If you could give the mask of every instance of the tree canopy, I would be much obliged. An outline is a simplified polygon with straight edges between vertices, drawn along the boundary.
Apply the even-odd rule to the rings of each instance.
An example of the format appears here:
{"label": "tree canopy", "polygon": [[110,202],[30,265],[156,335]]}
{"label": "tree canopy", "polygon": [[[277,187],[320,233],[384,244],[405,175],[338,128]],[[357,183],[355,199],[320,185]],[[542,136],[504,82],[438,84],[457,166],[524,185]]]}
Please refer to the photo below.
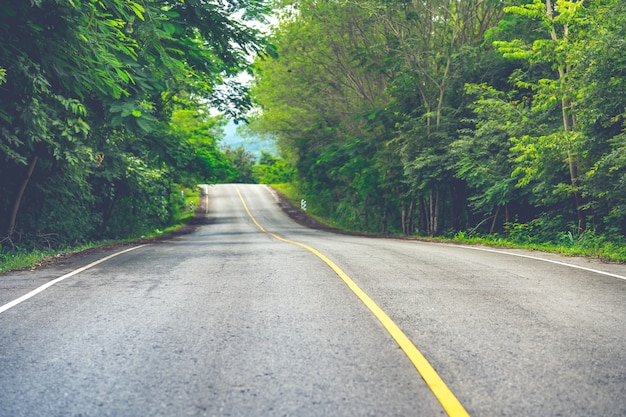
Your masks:
{"label": "tree canopy", "polygon": [[148,225],[166,225],[176,213],[178,185],[201,181],[220,181],[234,175],[217,142],[221,134],[219,118],[208,114],[208,106],[223,110],[231,117],[240,117],[251,104],[244,88],[231,81],[228,89],[216,90],[230,77],[248,69],[251,57],[264,51],[267,43],[252,21],[263,21],[268,11],[265,1],[249,0],[218,1],[196,0],[8,0],[0,4],[0,136],[0,215],[5,241],[14,242],[22,237],[54,233],[62,241],[84,240],[117,236],[139,231]]}
{"label": "tree canopy", "polygon": [[[181,209],[180,187],[200,182],[289,181],[296,179],[312,210],[322,212],[347,228],[387,233],[453,235],[459,232],[540,235],[547,241],[593,233],[621,240],[626,233],[625,38],[626,14],[619,0],[417,0],[394,2],[375,0],[273,2],[250,0],[10,0],[0,3],[0,216],[4,243],[53,234],[66,242],[119,236],[170,223]],[[244,149],[221,149],[219,142],[225,117],[242,120],[254,105],[251,131],[276,138],[283,159],[264,154],[258,167]],[[272,12],[279,21],[267,39],[254,23]],[[243,71],[254,72],[255,80],[250,91],[230,78]],[[213,116],[207,108],[217,108],[226,116]]]}

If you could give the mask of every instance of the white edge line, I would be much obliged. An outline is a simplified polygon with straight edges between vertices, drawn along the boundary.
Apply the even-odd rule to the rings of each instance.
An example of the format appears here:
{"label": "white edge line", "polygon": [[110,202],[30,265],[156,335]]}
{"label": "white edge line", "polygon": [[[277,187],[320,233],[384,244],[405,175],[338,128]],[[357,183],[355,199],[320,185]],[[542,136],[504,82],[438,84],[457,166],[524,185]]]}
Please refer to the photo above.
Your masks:
{"label": "white edge line", "polygon": [[130,251],[131,251],[147,245],[139,245],[110,255],[106,257],[93,262],[46,283],[24,295],[0,307],[0,314],[42,292],[48,288],[68,278],[93,267],[112,258]]}
{"label": "white edge line", "polygon": [[490,249],[469,246],[463,245],[458,246],[467,249],[489,252],[524,258],[542,261],[559,265],[582,270],[623,280],[626,280],[626,276],[624,276],[590,268],[567,263],[543,258],[533,256],[502,251]]}

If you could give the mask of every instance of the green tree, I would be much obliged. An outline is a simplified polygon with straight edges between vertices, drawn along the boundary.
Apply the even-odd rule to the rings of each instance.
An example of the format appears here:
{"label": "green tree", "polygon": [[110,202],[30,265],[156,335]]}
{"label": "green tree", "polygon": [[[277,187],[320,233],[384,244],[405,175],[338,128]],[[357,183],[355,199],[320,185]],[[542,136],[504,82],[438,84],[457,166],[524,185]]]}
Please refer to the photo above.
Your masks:
{"label": "green tree", "polygon": [[613,235],[624,237],[626,233],[626,138],[624,132],[624,122],[626,118],[626,49],[624,48],[626,36],[626,15],[622,2],[615,0],[608,0],[593,3],[588,18],[595,25],[593,30],[587,31],[585,41],[577,44],[573,53],[577,63],[574,69],[572,82],[577,86],[575,105],[578,125],[586,140],[585,155],[587,172],[580,178],[584,195],[587,199],[589,208],[599,220],[597,224]]}
{"label": "green tree", "polygon": [[517,173],[521,176],[520,185],[526,185],[536,179],[546,181],[547,177],[541,175],[543,167],[552,162],[553,158],[566,160],[569,172],[569,186],[557,182],[553,191],[561,190],[573,196],[579,229],[584,231],[586,224],[580,190],[580,173],[582,163],[580,130],[576,127],[576,112],[572,105],[576,92],[570,80],[571,69],[576,63],[572,56],[572,47],[584,32],[583,1],[549,0],[535,0],[531,3],[520,6],[512,6],[504,9],[508,12],[541,22],[546,38],[535,40],[531,45],[521,40],[494,42],[495,46],[507,57],[526,60],[532,63],[549,63],[555,71],[557,78],[542,78],[532,82],[518,80],[518,86],[534,89],[533,106],[536,111],[543,112],[558,109],[561,114],[561,127],[557,130],[549,131],[539,136],[524,135],[516,140],[515,150],[519,152]]}
{"label": "green tree", "polygon": [[223,149],[224,155],[230,166],[229,175],[225,180],[225,182],[243,183],[256,183],[253,174],[254,156],[242,146],[236,148],[232,148],[226,145]]}
{"label": "green tree", "polygon": [[[86,108],[79,99],[95,91],[119,98],[125,91],[123,86],[128,80],[128,73],[120,59],[121,55],[133,56],[135,43],[120,30],[121,17],[131,15],[141,16],[142,8],[133,2],[121,1],[109,4],[107,12],[92,2],[79,3],[49,2],[36,3],[12,1],[0,5],[0,28],[4,40],[0,48],[0,62],[6,63],[6,82],[3,87],[3,98],[0,105],[0,149],[4,155],[5,168],[17,181],[3,184],[3,191],[13,199],[4,201],[6,211],[4,228],[9,238],[14,235],[18,211],[27,186],[39,161],[48,158],[80,169],[89,163],[91,151],[84,141],[88,127],[84,120]],[[92,16],[93,24],[89,27],[92,44],[84,39],[87,28],[87,15]],[[100,64],[91,78],[84,69],[94,65],[96,58]]]}
{"label": "green tree", "polygon": [[509,223],[516,214],[512,206],[524,201],[523,193],[516,185],[516,180],[512,175],[515,166],[510,151],[511,145],[510,138],[518,135],[529,127],[529,109],[522,101],[513,99],[505,94],[485,84],[469,84],[466,88],[467,93],[479,97],[471,106],[475,115],[473,122],[475,127],[467,130],[467,135],[462,135],[453,145],[452,150],[455,154],[456,163],[456,175],[467,183],[470,193],[469,202],[473,211],[481,215],[480,221],[476,228],[489,220],[489,234],[495,231],[501,210],[504,209],[503,224]]}
{"label": "green tree", "polygon": [[290,183],[295,180],[295,172],[293,168],[285,159],[277,157],[266,151],[262,151],[261,156],[253,168],[253,175],[255,182],[263,184],[277,184]]}
{"label": "green tree", "polygon": [[[170,133],[169,122],[174,111],[206,99],[232,111],[248,102],[245,98],[217,94],[216,87],[227,77],[248,67],[248,54],[262,51],[264,44],[258,31],[246,22],[250,19],[261,18],[267,10],[264,1],[240,1],[224,9],[220,4],[194,0],[185,1],[79,0],[68,1],[42,0],[27,2],[12,0],[0,4],[0,30],[3,40],[0,50],[1,73],[0,128],[0,196],[0,215],[6,235],[12,240],[19,224],[23,233],[36,233],[52,225],[43,223],[41,198],[52,196],[49,201],[53,206],[56,187],[80,190],[83,197],[75,199],[84,225],[101,223],[103,228],[86,227],[84,237],[93,229],[104,230],[116,213],[119,201],[146,201],[155,212],[166,206],[174,179],[184,177],[169,167],[181,156],[177,149],[194,146],[192,142]],[[59,210],[73,200],[69,196],[67,201],[57,200]],[[156,214],[152,216],[158,224],[165,217]],[[164,198],[166,203],[150,203]],[[51,190],[48,195],[39,190]]]}
{"label": "green tree", "polygon": [[[429,234],[439,234],[441,213],[448,212],[449,226],[460,227],[465,201],[464,184],[454,176],[455,164],[449,148],[460,126],[458,115],[463,109],[463,82],[458,80],[469,73],[465,68],[465,58],[475,54],[487,29],[496,24],[502,13],[500,2],[470,1],[466,2],[444,1],[390,3],[371,0],[343,2],[299,2],[295,14],[289,9],[276,34],[279,58],[258,63],[258,83],[253,93],[262,107],[262,116],[254,123],[257,128],[275,135],[282,150],[293,156],[303,184],[329,212],[352,226],[412,233],[416,228],[414,217],[418,212],[420,229]],[[441,201],[445,201],[452,210],[446,209]]]}
{"label": "green tree", "polygon": [[257,80],[253,92],[260,114],[253,122],[255,130],[276,136],[280,150],[295,166],[304,193],[315,194],[316,206],[348,227],[434,235],[480,225],[486,231],[507,230],[506,224],[528,221],[553,233],[573,226],[581,233],[590,219],[608,230],[626,230],[622,175],[624,156],[624,77],[623,70],[624,17],[619,0],[547,0],[473,1],[432,0],[395,3],[366,0],[339,2],[306,0],[282,9],[281,22],[273,37],[279,57],[256,61]]}
{"label": "green tree", "polygon": [[461,226],[461,212],[465,203],[464,184],[456,180],[454,174],[454,160],[450,152],[450,145],[456,138],[460,123],[459,114],[464,106],[463,83],[458,80],[467,73],[465,69],[466,62],[474,58],[487,30],[497,23],[502,14],[499,2],[473,1],[430,0],[426,1],[411,1],[404,4],[384,3],[374,3],[391,39],[389,47],[393,54],[396,71],[393,78],[391,91],[399,112],[403,115],[399,124],[397,139],[398,153],[402,157],[406,179],[415,198],[419,200],[420,229],[428,235],[438,235],[443,227],[442,214],[446,203],[450,208],[448,226],[458,230]]}
{"label": "green tree", "polygon": [[178,148],[174,156],[176,160],[169,164],[185,177],[176,178],[177,182],[192,187],[198,183],[216,183],[224,181],[233,176],[232,169],[225,155],[220,149],[219,141],[223,136],[223,127],[227,122],[220,116],[210,116],[206,111],[189,109],[174,111],[170,125],[171,133],[175,138],[171,142],[178,144]]}
{"label": "green tree", "polygon": [[257,63],[257,83],[253,94],[262,107],[262,116],[252,123],[258,131],[266,132],[277,138],[281,153],[290,155],[302,181],[302,187],[315,195],[317,205],[326,209],[329,213],[354,225],[377,224],[383,228],[381,217],[374,219],[378,215],[386,217],[386,207],[377,207],[377,178],[387,170],[380,171],[375,154],[386,149],[385,141],[391,137],[384,124],[392,124],[386,111],[388,78],[385,72],[386,50],[379,47],[385,43],[378,20],[365,9],[351,3],[324,2],[301,2],[297,13],[284,18],[276,34],[278,58]]}

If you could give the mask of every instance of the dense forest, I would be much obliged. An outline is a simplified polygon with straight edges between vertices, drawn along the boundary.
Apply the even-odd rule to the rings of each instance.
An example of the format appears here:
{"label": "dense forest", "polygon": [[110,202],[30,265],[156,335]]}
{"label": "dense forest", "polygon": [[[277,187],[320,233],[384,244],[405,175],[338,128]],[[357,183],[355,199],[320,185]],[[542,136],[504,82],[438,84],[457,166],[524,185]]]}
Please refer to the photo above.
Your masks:
{"label": "dense forest", "polygon": [[[180,190],[198,183],[263,181],[269,183],[290,182],[295,169],[300,194],[307,199],[309,211],[326,217],[345,228],[382,233],[431,236],[492,235],[546,242],[595,236],[619,244],[626,236],[626,12],[620,0],[310,0],[265,2],[254,0],[10,0],[0,3],[0,239],[5,249],[42,240],[69,243],[133,236],[151,228],[172,225],[186,208]],[[252,133],[274,138],[283,159],[265,153],[257,166],[243,149],[224,149],[218,142],[227,119],[249,120]],[[242,71],[255,72],[251,89],[231,80]],[[272,14],[278,20],[268,37],[259,26]]]}
{"label": "dense forest", "polygon": [[[31,247],[38,242],[68,244],[128,237],[174,223],[186,207],[180,190],[198,183],[251,181],[252,157],[242,149],[222,149],[218,142],[227,118],[240,119],[251,104],[245,87],[228,79],[248,69],[252,58],[268,49],[258,25],[269,11],[264,1],[250,0],[208,1],[202,0],[8,0],[0,2],[0,241],[5,248]],[[221,111],[216,117],[209,109]]]}
{"label": "dense forest", "polygon": [[258,108],[251,124],[256,133],[274,136],[284,157],[295,166],[309,209],[328,214],[345,227],[376,232],[450,236],[460,233],[496,234],[548,241],[592,235],[621,242],[626,232],[626,136],[623,129],[626,112],[626,11],[621,0],[301,0],[277,5],[278,22],[271,41],[278,55],[256,60],[256,80],[251,92]]}

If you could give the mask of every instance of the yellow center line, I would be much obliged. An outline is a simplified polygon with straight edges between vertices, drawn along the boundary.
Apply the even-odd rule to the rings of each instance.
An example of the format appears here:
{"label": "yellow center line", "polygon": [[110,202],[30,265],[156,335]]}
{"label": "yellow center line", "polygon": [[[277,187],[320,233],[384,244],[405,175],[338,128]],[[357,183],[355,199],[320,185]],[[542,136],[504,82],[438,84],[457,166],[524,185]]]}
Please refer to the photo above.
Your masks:
{"label": "yellow center line", "polygon": [[305,244],[287,239],[266,230],[255,218],[250,211],[239,189],[235,186],[244,208],[250,218],[261,231],[270,235],[278,240],[304,248],[314,254],[330,267],[377,318],[408,357],[440,403],[450,417],[469,417],[468,413],[429,362],[393,320],[337,265],[317,250]]}

